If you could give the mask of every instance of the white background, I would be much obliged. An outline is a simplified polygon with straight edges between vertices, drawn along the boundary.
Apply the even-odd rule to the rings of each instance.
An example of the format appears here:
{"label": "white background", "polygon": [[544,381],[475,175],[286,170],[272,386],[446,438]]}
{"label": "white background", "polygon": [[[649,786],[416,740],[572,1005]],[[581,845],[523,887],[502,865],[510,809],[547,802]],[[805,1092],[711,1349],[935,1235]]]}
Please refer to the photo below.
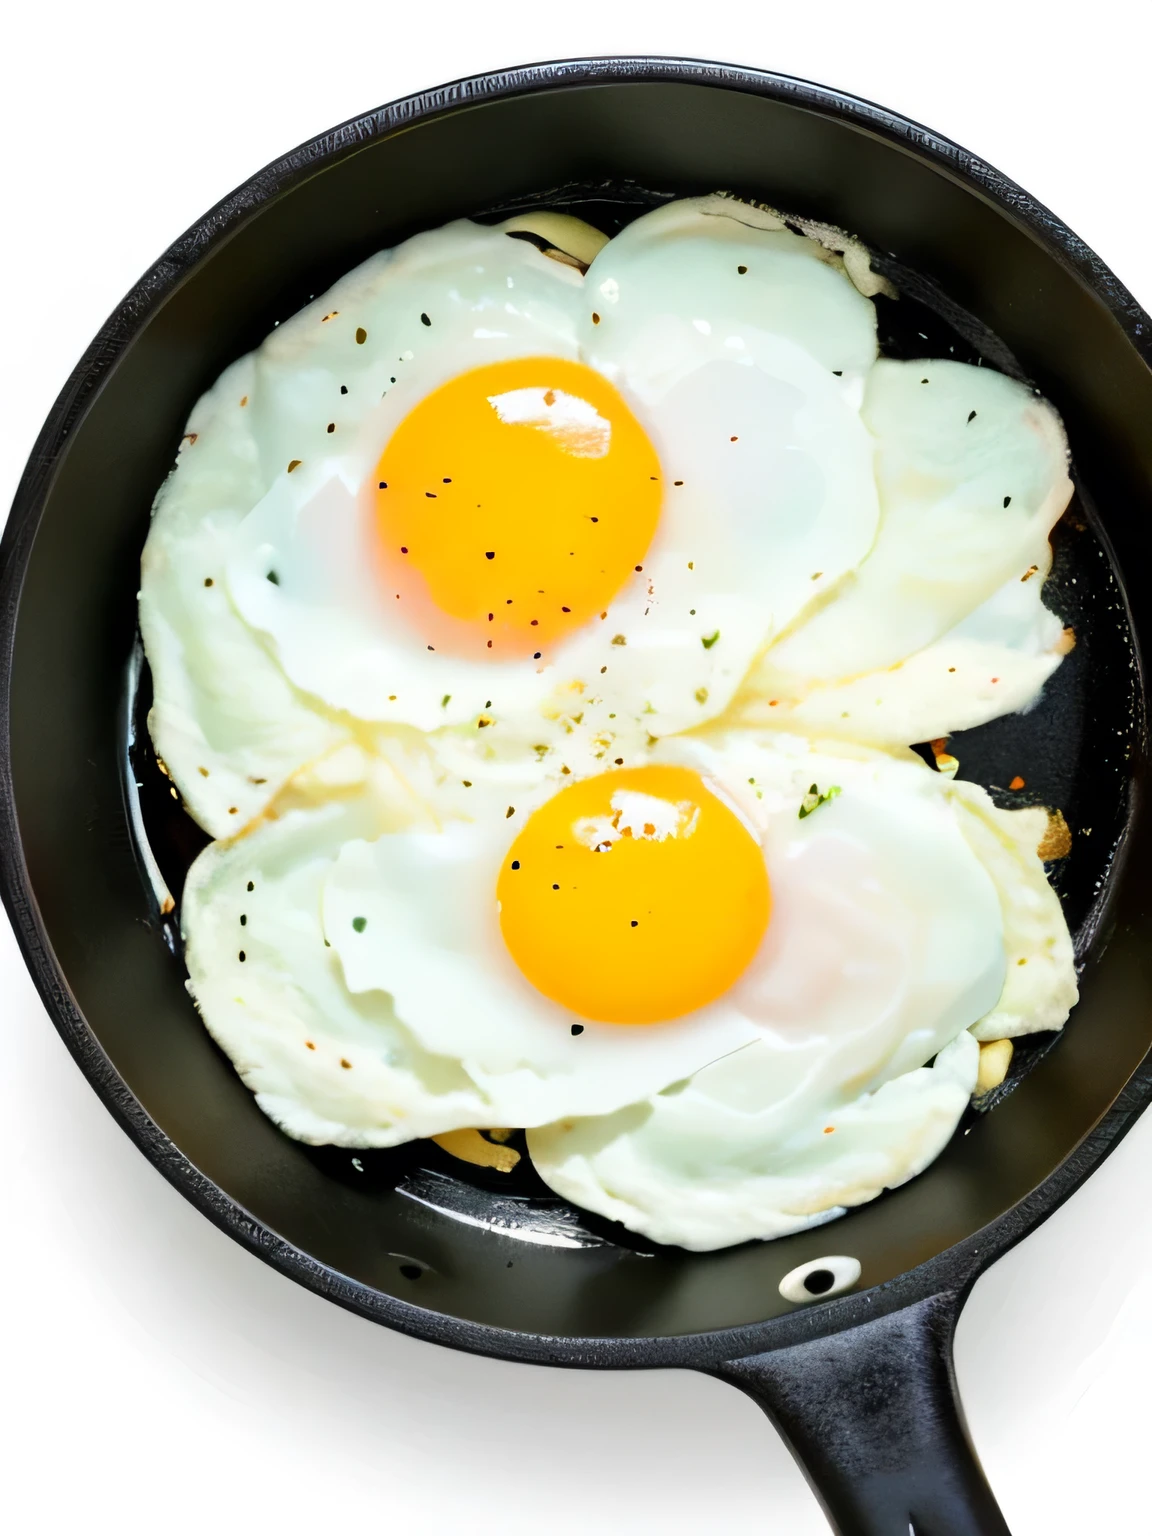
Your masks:
{"label": "white background", "polygon": [[[6,1422],[0,1440],[0,1521],[23,1536],[78,1530],[231,1536],[275,1523],[293,1529],[530,1533],[727,1531],[822,1536],[827,1529],[799,1474],[759,1411],[732,1389],[690,1373],[594,1374],[523,1367],[466,1357],[388,1333],[300,1290],[230,1243],[159,1178],[106,1115],[55,1037],[0,917],[0,1164],[5,1170],[0,1306]],[[506,0],[389,5],[386,0],[198,0],[195,4],[41,2],[7,23],[0,44],[5,206],[16,213],[0,251],[0,505],[7,506],[37,429],[74,362],[109,311],[166,244],[227,191],[286,148],[383,101],[458,76],[544,58],[626,52],[681,54],[768,67],[845,88],[926,122],[990,160],[1058,212],[1152,308],[1147,115],[1148,11],[1136,0],[1092,0],[1069,31],[1058,7],[1007,0],[800,3]],[[1084,1191],[980,1281],[959,1328],[958,1368],[973,1434],[1016,1536],[1148,1529],[1146,1386],[1152,1367],[1152,1116],[1147,1117]]]}

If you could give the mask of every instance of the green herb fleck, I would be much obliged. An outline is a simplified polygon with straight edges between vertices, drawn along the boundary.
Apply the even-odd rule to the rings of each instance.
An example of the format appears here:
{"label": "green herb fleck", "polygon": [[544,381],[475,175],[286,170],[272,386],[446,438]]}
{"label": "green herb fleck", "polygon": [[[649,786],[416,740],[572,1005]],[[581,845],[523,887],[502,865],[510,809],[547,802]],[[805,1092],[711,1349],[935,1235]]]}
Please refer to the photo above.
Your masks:
{"label": "green herb fleck", "polygon": [[367,919],[362,916],[358,916],[352,919],[352,926],[355,932],[359,933],[363,933],[367,925]]}
{"label": "green herb fleck", "polygon": [[713,647],[720,637],[720,631],[716,629],[711,636],[705,637],[701,637],[703,647],[708,650]]}
{"label": "green herb fleck", "polygon": [[451,694],[446,694],[442,697],[441,704],[441,708],[446,708],[451,698]]}
{"label": "green herb fleck", "polygon": [[810,815],[822,805],[829,802],[841,793],[841,786],[833,785],[823,792],[819,790],[817,784],[813,783],[803,799],[798,813],[799,819],[803,819]]}
{"label": "green herb fleck", "polygon": [[696,690],[695,695],[696,701],[701,705],[705,704],[708,698],[708,691],[706,687],[702,687]]}

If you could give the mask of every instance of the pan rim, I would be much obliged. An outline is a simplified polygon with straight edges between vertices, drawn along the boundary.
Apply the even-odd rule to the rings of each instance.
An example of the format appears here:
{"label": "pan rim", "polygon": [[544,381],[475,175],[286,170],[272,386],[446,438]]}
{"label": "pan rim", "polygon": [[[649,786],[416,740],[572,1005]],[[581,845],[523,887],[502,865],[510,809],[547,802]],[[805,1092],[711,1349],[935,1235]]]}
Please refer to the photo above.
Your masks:
{"label": "pan rim", "polygon": [[468,77],[399,99],[342,123],[271,162],[210,209],[166,250],[113,311],[66,381],[34,445],[0,543],[0,891],[21,951],[53,1024],[101,1100],[144,1155],[204,1216],[278,1271],[359,1315],[428,1341],[507,1359],[589,1368],[672,1366],[708,1369],[732,1359],[830,1334],[944,1291],[962,1298],[982,1270],[1064,1202],[1113,1148],[1152,1098],[1152,1051],[1141,1063],[1107,1112],[1044,1182],[982,1231],[885,1284],[759,1323],[704,1333],[647,1337],[544,1336],[491,1327],[414,1306],[339,1273],[279,1236],[208,1178],[173,1143],[129,1090],[80,1012],[42,922],[25,863],[16,813],[10,748],[12,655],[23,578],[54,473],[73,430],[99,392],[104,378],[157,310],[203,258],[220,247],[268,202],[289,192],[312,174],[397,131],[473,106],[521,95],[605,84],[679,83],[757,95],[840,121],[920,160],[974,193],[1040,245],[1108,310],[1144,363],[1152,368],[1152,320],[1099,257],[1053,213],[986,162],[923,125],[862,98],[784,74],[688,58],[624,56],[550,61]]}

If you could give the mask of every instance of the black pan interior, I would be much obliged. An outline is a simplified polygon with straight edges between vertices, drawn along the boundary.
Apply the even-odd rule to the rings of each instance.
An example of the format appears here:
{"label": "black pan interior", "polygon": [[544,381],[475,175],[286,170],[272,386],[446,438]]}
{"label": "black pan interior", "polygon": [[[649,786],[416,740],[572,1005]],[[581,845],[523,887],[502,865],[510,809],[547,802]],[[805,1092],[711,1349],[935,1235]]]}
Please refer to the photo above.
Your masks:
{"label": "black pan interior", "polygon": [[[1152,982],[1141,939],[1148,899],[1134,858],[1118,892],[1116,851],[1134,812],[1142,727],[1134,632],[1144,599],[1134,583],[1131,613],[1116,573],[1146,559],[1152,482],[1152,381],[1109,310],[1068,267],[982,196],[876,135],[780,101],[694,84],[619,83],[487,102],[345,152],[263,203],[224,241],[174,251],[183,278],[151,313],[101,385],[57,466],[21,596],[12,677],[12,779],[28,866],[44,923],[75,999],[116,1071],[177,1148],[254,1219],[323,1265],[385,1293],[460,1319],[540,1334],[649,1337],[710,1331],[766,1319],[787,1310],[776,1283],[792,1266],[832,1251],[858,1256],[864,1285],[882,1282],[966,1239],[1028,1194],[1073,1150],[1109,1105],[1149,1046]],[[151,499],[172,458],[188,408],[224,365],[370,251],[449,218],[560,203],[611,230],[662,198],[724,188],[858,232],[876,251],[904,296],[879,302],[884,349],[894,356],[949,356],[1002,368],[1037,385],[1066,417],[1079,493],[1055,535],[1056,565],[1045,596],[1078,638],[1036,711],[951,738],[963,775],[989,786],[1000,803],[1060,806],[1073,830],[1072,853],[1052,871],[1085,964],[1084,999],[1063,1039],[1025,1042],[997,1106],[968,1123],[928,1174],[823,1231],[704,1256],[658,1247],[556,1201],[525,1167],[510,1177],[469,1170],[427,1144],[376,1154],[299,1147],[267,1123],[201,1027],[182,987],[183,970],[141,874],[124,807],[125,724],[147,707],[147,683],[125,711],[125,662],[133,646],[138,559]],[[174,892],[201,838],[173,804],[138,728],[130,775],[140,786],[148,838]]]}

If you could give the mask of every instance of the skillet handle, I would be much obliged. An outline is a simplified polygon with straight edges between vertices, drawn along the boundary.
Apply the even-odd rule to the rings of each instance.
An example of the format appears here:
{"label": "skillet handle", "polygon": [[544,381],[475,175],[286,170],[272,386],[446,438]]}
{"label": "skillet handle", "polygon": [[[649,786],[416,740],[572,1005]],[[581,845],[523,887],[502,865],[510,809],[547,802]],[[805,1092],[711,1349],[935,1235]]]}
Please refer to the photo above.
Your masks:
{"label": "skillet handle", "polygon": [[951,1347],[961,1298],[946,1292],[841,1332],[726,1363],[709,1371],[749,1394],[773,1421],[812,1486],[838,1536],[1011,1536],[968,1437],[956,1386]]}

